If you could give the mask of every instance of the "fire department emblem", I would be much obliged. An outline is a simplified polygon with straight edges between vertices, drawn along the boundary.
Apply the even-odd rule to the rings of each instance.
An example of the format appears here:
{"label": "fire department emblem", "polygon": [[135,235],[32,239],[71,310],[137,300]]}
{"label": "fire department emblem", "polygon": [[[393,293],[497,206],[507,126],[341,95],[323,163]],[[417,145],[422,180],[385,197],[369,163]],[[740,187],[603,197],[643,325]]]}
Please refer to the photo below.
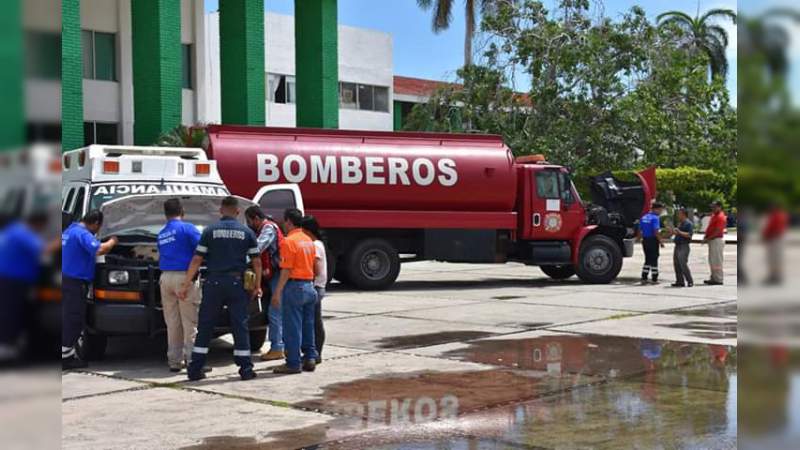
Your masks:
{"label": "fire department emblem", "polygon": [[546,215],[544,219],[544,223],[545,231],[550,232],[556,232],[560,230],[562,226],[562,219],[560,214],[556,213],[551,213]]}

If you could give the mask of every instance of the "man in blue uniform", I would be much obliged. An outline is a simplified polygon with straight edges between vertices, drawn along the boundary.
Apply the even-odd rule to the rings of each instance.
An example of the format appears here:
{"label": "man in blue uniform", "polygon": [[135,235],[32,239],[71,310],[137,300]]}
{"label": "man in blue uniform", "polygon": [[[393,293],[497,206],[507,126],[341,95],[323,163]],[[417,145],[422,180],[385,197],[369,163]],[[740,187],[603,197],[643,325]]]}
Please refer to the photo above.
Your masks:
{"label": "man in blue uniform", "polygon": [[160,286],[162,308],[167,331],[168,345],[167,360],[170,371],[179,372],[190,359],[197,328],[198,312],[201,299],[199,283],[195,282],[190,286],[184,299],[179,299],[177,295],[186,276],[187,271],[200,239],[200,233],[196,226],[183,220],[184,210],[179,198],[171,198],[164,203],[164,211],[167,221],[166,225],[159,233],[157,242],[159,254],[159,266],[161,271]]}
{"label": "man in blue uniform", "polygon": [[32,290],[39,278],[41,257],[46,253],[57,250],[53,245],[46,247],[40,235],[46,228],[48,220],[47,213],[37,212],[28,217],[26,221],[14,221],[0,228],[0,294],[0,353],[0,363],[16,359],[19,355],[20,338],[23,332],[26,302],[30,299]]}
{"label": "man in blue uniform", "polygon": [[224,305],[227,305],[234,342],[234,361],[239,367],[239,373],[242,380],[249,380],[256,377],[250,355],[247,304],[250,299],[244,287],[244,275],[249,257],[255,276],[255,287],[251,294],[254,299],[261,296],[261,279],[262,267],[255,235],[250,229],[237,221],[239,210],[238,200],[234,197],[226,197],[222,202],[220,212],[222,216],[221,220],[205,229],[195,252],[179,293],[179,298],[185,298],[202,263],[206,262],[207,273],[203,287],[203,299],[199,309],[198,330],[187,371],[189,380],[196,381],[205,377],[203,370],[207,357],[209,344],[218,317]]}
{"label": "man in blue uniform", "polygon": [[649,274],[652,274],[652,283],[658,283],[659,272],[658,261],[660,254],[660,248],[664,246],[659,233],[661,228],[660,217],[663,212],[663,205],[659,203],[654,203],[650,212],[641,217],[639,223],[639,231],[645,256],[645,260],[642,272],[642,283],[647,283]]}
{"label": "man in blue uniform", "polygon": [[72,224],[62,233],[62,370],[86,367],[86,362],[80,359],[75,350],[75,346],[85,325],[86,303],[89,287],[95,276],[95,265],[96,257],[108,253],[118,242],[117,237],[112,237],[106,242],[101,244],[95,236],[103,224],[103,213],[97,210],[93,210],[86,214],[80,222]]}

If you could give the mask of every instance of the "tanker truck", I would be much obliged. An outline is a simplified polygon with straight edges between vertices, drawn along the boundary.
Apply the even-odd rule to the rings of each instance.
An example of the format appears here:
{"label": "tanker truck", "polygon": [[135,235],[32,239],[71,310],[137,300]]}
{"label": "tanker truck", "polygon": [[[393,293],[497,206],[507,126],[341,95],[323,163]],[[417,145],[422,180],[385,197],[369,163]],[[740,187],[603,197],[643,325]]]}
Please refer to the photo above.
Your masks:
{"label": "tanker truck", "polygon": [[307,214],[313,214],[328,234],[329,273],[339,281],[364,290],[386,289],[392,285],[400,272],[401,261],[431,260],[464,263],[494,263],[517,262],[537,266],[549,277],[561,280],[576,275],[586,283],[611,283],[620,272],[623,258],[633,255],[634,222],[648,209],[656,193],[655,169],[639,172],[637,182],[621,181],[607,173],[591,178],[591,202],[582,201],[567,168],[546,161],[540,156],[515,157],[499,136],[230,126],[209,126],[206,151],[215,160],[221,177],[233,193],[252,199],[279,221],[286,207],[302,207]]}

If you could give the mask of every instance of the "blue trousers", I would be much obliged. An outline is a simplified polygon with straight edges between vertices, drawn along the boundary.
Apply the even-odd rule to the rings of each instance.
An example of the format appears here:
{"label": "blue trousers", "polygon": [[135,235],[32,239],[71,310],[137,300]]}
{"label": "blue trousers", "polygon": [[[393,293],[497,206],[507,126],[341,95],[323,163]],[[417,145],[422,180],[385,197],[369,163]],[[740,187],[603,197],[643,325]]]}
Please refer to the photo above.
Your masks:
{"label": "blue trousers", "polygon": [[85,281],[63,276],[62,283],[62,359],[72,357],[75,353],[75,346],[85,326],[87,302],[87,296],[89,283]]}
{"label": "blue trousers", "polygon": [[286,357],[286,365],[291,368],[296,369],[301,367],[302,360],[316,360],[318,356],[315,343],[315,312],[317,300],[317,294],[311,281],[288,281],[282,293],[281,307],[283,315],[283,326]]}
{"label": "blue trousers", "polygon": [[[270,351],[284,351],[283,332],[283,321],[281,308],[272,308],[271,301],[267,311],[268,329],[268,336],[270,343]],[[265,292],[265,297],[269,302],[272,293],[276,288],[279,276],[275,275],[269,280],[268,284],[270,289],[269,292]]]}
{"label": "blue trousers", "polygon": [[227,305],[231,330],[234,338],[234,361],[239,368],[239,374],[243,375],[253,370],[250,348],[247,306],[249,299],[241,278],[230,274],[209,274],[203,285],[203,296],[198,315],[198,331],[195,341],[190,363],[187,371],[190,377],[200,375],[207,359],[209,343],[213,336],[215,326],[224,306]]}

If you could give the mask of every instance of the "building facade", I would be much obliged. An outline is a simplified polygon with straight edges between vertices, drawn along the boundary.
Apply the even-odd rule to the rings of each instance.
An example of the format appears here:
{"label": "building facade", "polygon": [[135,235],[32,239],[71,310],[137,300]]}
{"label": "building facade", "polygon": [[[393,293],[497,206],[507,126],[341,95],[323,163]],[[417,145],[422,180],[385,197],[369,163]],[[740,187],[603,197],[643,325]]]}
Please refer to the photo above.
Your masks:
{"label": "building facade", "polygon": [[[386,33],[340,25],[338,29],[338,111],[339,129],[380,130],[391,131],[393,127],[393,81],[392,40],[390,35]],[[297,90],[295,50],[295,22],[293,17],[266,12],[264,17],[266,122],[267,126],[296,127]],[[207,93],[202,122],[222,124],[219,43],[219,12],[207,14],[205,44],[208,64],[204,67],[206,84],[204,89]]]}

